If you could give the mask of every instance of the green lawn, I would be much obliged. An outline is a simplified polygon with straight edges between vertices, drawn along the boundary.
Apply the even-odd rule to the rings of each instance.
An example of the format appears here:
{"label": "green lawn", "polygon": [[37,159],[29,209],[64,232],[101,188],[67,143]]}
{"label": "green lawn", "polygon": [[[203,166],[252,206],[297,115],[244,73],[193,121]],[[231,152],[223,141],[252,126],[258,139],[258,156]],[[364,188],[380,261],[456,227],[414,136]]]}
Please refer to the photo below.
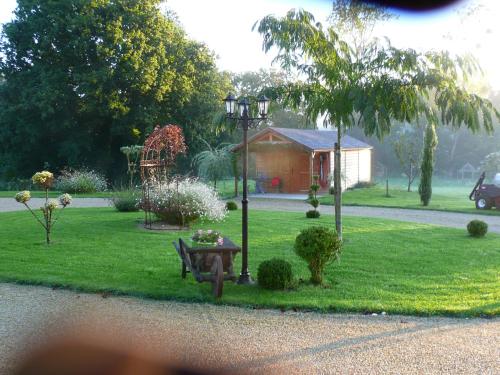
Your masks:
{"label": "green lawn", "polygon": [[[474,202],[467,199],[473,187],[465,186],[439,185],[433,187],[433,192],[431,201],[429,206],[425,207],[420,204],[420,199],[418,193],[418,184],[413,187],[412,192],[408,192],[399,184],[391,182],[389,191],[390,197],[386,197],[385,185],[381,183],[374,187],[350,190],[343,192],[343,204],[353,206],[366,206],[391,207],[413,209],[422,209],[469,213],[491,215],[500,215],[500,210],[495,209],[487,210],[476,210]],[[321,204],[328,205],[333,205],[333,195],[327,195],[320,198]]]}
{"label": "green lawn", "polygon": [[[500,236],[491,233],[484,239],[472,239],[462,230],[384,220],[347,217],[345,221],[345,245],[340,263],[329,266],[326,273],[327,287],[314,287],[306,281],[300,283],[296,290],[274,292],[227,282],[221,303],[235,305],[261,307],[311,309],[323,311],[381,312],[424,315],[440,314],[462,316],[499,315],[500,309]],[[185,301],[213,302],[209,283],[197,284],[191,276],[184,280],[180,279],[180,261],[170,242],[181,236],[188,236],[191,232],[152,232],[136,227],[142,213],[118,213],[109,208],[68,209],[64,213],[53,232],[53,243],[49,248],[45,245],[42,230],[27,211],[0,214],[0,281],[7,281],[65,287],[94,292],[108,292],[162,299],[173,299]],[[302,213],[255,212],[250,213],[250,271],[255,275],[258,264],[267,258],[280,257],[290,260],[297,278],[308,280],[308,267],[293,253],[293,242],[300,229],[313,224],[332,225],[332,217],[327,215],[317,220],[305,219]],[[239,243],[241,226],[240,211],[235,211],[222,223],[203,226],[218,229]],[[238,268],[241,259],[238,255]]]}

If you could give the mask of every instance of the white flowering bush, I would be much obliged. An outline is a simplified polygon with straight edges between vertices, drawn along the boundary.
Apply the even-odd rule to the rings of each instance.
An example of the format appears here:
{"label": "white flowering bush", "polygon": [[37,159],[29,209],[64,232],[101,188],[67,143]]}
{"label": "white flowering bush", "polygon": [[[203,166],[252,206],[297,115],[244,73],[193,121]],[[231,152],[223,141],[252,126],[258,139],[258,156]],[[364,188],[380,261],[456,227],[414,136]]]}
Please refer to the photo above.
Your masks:
{"label": "white flowering bush", "polygon": [[104,177],[95,171],[89,170],[63,170],[55,183],[56,189],[66,193],[91,193],[105,191],[107,188],[107,183]]}
{"label": "white flowering bush", "polygon": [[193,178],[188,178],[184,179],[179,179],[159,185],[150,191],[149,202],[151,206],[151,210],[160,219],[170,224],[179,225],[188,225],[196,220],[219,221],[224,219],[227,213],[225,205],[219,198],[217,193],[207,185]]}
{"label": "white flowering bush", "polygon": [[25,205],[25,206],[46,231],[46,243],[50,244],[51,231],[59,216],[54,214],[60,205],[63,209],[71,203],[72,199],[71,195],[67,194],[62,194],[57,199],[48,199],[48,193],[49,189],[52,185],[54,178],[52,173],[47,171],[42,171],[34,174],[32,178],[33,183],[42,188],[45,192],[45,202],[41,208],[40,206],[40,211],[42,212],[43,218],[39,218],[28,204],[28,203],[31,198],[31,192],[26,190],[18,192],[14,197],[17,202]]}

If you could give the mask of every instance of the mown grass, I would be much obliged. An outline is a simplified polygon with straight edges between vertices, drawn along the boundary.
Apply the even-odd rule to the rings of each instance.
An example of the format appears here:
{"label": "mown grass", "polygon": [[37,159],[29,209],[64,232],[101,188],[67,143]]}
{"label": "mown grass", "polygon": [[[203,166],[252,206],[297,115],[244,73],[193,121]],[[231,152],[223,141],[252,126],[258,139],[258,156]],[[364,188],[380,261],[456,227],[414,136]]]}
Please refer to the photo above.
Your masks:
{"label": "mown grass", "polygon": [[[467,236],[466,231],[426,225],[385,220],[347,217],[345,221],[345,241],[341,262],[327,267],[324,287],[314,287],[307,282],[309,275],[306,264],[293,253],[293,241],[301,229],[314,224],[332,225],[332,217],[327,215],[317,219],[306,219],[302,213],[255,212],[250,212],[250,271],[254,276],[260,262],[273,257],[284,258],[291,262],[295,275],[302,280],[296,289],[288,291],[268,291],[255,286],[239,286],[227,281],[220,303],[245,306],[344,312],[382,312],[418,315],[445,315],[464,316],[499,315],[500,309],[500,236],[489,233],[485,239],[474,239]],[[119,213],[110,208],[69,209],[64,212],[54,229],[52,246],[45,246],[42,230],[27,211],[0,213],[0,281],[45,285],[94,292],[107,292],[161,299],[173,299],[183,301],[214,302],[209,283],[197,284],[189,274],[186,280],[180,279],[180,259],[170,243],[179,237],[186,237],[198,227],[219,229],[237,243],[241,243],[241,218],[239,212],[231,212],[224,223],[200,225],[183,232],[154,232],[142,229],[137,224],[143,218],[141,213]],[[242,257],[237,256],[237,271]]]}
{"label": "mown grass", "polygon": [[[490,215],[495,215],[500,216],[500,209],[482,210],[475,209],[475,203],[468,198],[473,187],[465,186],[439,185],[434,187],[431,201],[429,205],[425,207],[421,205],[419,196],[417,190],[419,188],[414,186],[411,192],[407,192],[400,184],[390,184],[389,193],[389,197],[386,196],[385,184],[379,183],[374,187],[348,190],[343,193],[343,204],[353,206],[366,206],[432,210]],[[321,204],[328,205],[333,205],[333,195],[326,195],[320,198]]]}

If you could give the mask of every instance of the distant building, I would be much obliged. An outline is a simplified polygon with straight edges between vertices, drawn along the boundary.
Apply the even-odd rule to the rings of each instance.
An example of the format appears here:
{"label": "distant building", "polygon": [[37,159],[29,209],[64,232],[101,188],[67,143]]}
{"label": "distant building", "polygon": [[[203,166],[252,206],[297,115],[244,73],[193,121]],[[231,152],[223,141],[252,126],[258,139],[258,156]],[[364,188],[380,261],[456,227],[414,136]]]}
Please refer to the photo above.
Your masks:
{"label": "distant building", "polygon": [[[315,130],[269,127],[257,133],[249,139],[249,150],[253,177],[259,182],[259,187],[266,192],[301,193],[307,193],[311,184],[312,176],[316,175],[320,176],[321,189],[325,192],[332,183],[330,178],[333,174],[334,168],[334,147],[337,137],[337,132],[328,130]],[[343,189],[350,187],[359,182],[372,181],[372,169],[371,146],[350,136],[344,135],[341,142],[341,156],[343,183]],[[236,153],[242,149],[242,143],[233,149]],[[276,185],[279,179],[279,186]]]}

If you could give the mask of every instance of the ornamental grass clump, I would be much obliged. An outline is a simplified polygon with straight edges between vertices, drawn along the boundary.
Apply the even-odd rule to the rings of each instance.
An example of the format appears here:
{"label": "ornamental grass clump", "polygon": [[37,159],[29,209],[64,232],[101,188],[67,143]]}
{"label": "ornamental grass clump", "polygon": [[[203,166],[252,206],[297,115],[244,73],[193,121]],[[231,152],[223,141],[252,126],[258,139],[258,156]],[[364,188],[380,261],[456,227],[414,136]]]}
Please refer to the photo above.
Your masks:
{"label": "ornamental grass clump", "polygon": [[[27,190],[19,192],[15,195],[15,200],[20,203],[25,205],[34,217],[42,226],[45,230],[46,234],[46,243],[50,245],[51,238],[50,238],[53,227],[59,218],[61,211],[72,202],[72,197],[68,194],[63,194],[59,196],[57,200],[48,198],[48,192],[54,182],[54,177],[52,173],[48,171],[42,171],[34,174],[32,178],[33,184],[37,185],[45,191],[45,202],[42,207],[40,207],[43,217],[41,218],[36,214],[28,204],[28,202],[31,198],[31,193]],[[57,215],[55,213],[60,207],[62,208]]]}
{"label": "ornamental grass clump", "polygon": [[323,284],[323,272],[326,266],[331,262],[340,259],[342,243],[335,232],[327,227],[318,226],[314,226],[305,229],[296,237],[294,249],[296,253],[308,263],[308,267],[311,273],[311,282],[314,284]]}
{"label": "ornamental grass clump", "polygon": [[121,190],[114,191],[110,200],[111,204],[114,206],[117,211],[124,212],[134,212],[139,211],[139,206],[140,194],[137,190],[131,189]]}
{"label": "ornamental grass clump", "polygon": [[56,189],[66,193],[92,193],[105,191],[107,188],[107,183],[104,177],[95,171],[89,170],[63,170],[57,179],[55,185]]}
{"label": "ornamental grass clump", "polygon": [[469,235],[473,237],[479,238],[483,237],[487,234],[488,228],[488,224],[483,221],[479,220],[473,220],[468,223],[467,228]]}
{"label": "ornamental grass clump", "polygon": [[283,290],[293,286],[293,274],[291,264],[285,260],[276,258],[271,259],[263,262],[259,265],[257,277],[259,286],[266,289],[277,290]]}
{"label": "ornamental grass clump", "polygon": [[[173,225],[188,226],[195,221],[199,219],[203,221],[211,221],[215,222],[223,220],[227,213],[226,207],[224,202],[220,200],[217,193],[207,185],[193,178],[187,178],[183,179],[178,179],[157,185],[149,191],[149,203],[151,211],[161,220]],[[147,204],[144,200],[141,205]]]}

